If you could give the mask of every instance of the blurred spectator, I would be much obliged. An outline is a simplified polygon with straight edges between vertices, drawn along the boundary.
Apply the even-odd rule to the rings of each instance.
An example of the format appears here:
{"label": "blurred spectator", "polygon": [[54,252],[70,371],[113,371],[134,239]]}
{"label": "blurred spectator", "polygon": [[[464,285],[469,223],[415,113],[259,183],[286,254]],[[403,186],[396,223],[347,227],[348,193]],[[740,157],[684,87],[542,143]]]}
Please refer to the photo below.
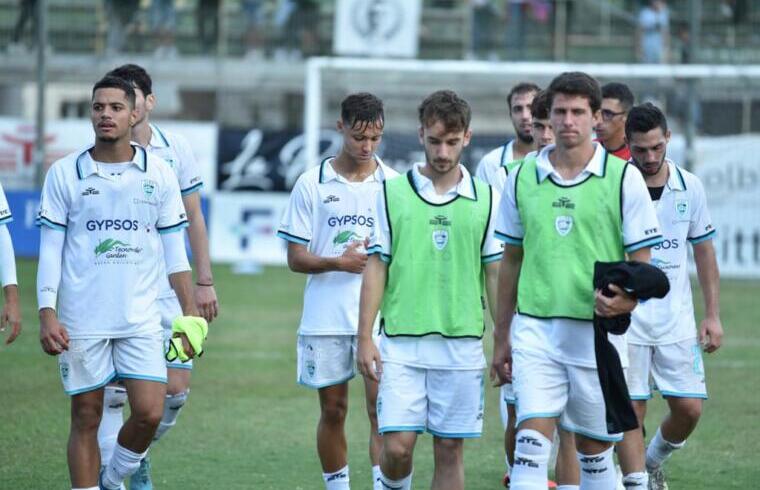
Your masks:
{"label": "blurred spectator", "polygon": [[31,39],[30,46],[36,45],[37,33],[37,0],[19,0],[18,4],[19,14],[13,32],[10,45],[8,47],[8,52],[15,53],[25,51],[25,45],[21,42],[27,21],[31,23]]}
{"label": "blurred spectator", "polygon": [[246,57],[252,60],[263,59],[264,56],[262,38],[262,32],[265,22],[264,0],[243,0],[242,5],[243,12],[246,20]]}
{"label": "blurred spectator", "polygon": [[280,0],[275,15],[275,23],[280,30],[282,48],[276,51],[275,56],[279,58],[299,59],[305,56],[309,56],[318,52],[319,4],[318,0]]}
{"label": "blurred spectator", "polygon": [[157,47],[155,51],[155,56],[161,58],[172,57],[176,57],[178,53],[176,49],[175,42],[176,14],[174,0],[151,0],[150,13],[151,26],[157,41]]}
{"label": "blurred spectator", "polygon": [[218,39],[219,29],[219,18],[220,0],[199,0],[197,16],[197,31],[202,53],[208,53],[215,52]]}
{"label": "blurred spectator", "polygon": [[496,54],[492,49],[492,34],[493,20],[498,14],[497,10],[490,0],[470,0],[471,16],[471,50],[467,57],[471,59],[484,58],[495,58]]}
{"label": "blurred spectator", "polygon": [[667,57],[669,49],[669,13],[665,0],[649,0],[645,6],[640,11],[637,22],[637,56],[639,60],[644,63],[664,63],[668,61]]}
{"label": "blurred spectator", "polygon": [[106,46],[106,55],[112,55],[121,52],[124,48],[128,33],[134,29],[133,21],[139,8],[140,0],[104,0],[104,10],[107,23]]}

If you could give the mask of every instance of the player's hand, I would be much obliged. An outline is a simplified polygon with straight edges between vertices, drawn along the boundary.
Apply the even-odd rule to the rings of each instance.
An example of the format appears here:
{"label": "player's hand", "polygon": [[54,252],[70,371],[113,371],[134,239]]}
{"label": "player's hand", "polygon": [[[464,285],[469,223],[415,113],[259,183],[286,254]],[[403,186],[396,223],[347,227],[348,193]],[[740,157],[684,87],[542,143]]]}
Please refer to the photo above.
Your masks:
{"label": "player's hand", "polygon": [[69,337],[67,331],[60,323],[56,315],[55,311],[50,308],[43,308],[40,312],[40,341],[43,351],[50,355],[57,355],[68,349],[69,345]]}
{"label": "player's hand", "polygon": [[193,358],[195,354],[195,352],[191,344],[188,339],[186,334],[182,333],[177,334],[181,340],[184,352],[188,357]]}
{"label": "player's hand", "polygon": [[724,334],[721,322],[719,318],[706,318],[701,321],[699,332],[699,339],[704,351],[708,353],[713,353],[721,347],[722,343],[722,339]]}
{"label": "player's hand", "polygon": [[18,300],[17,290],[14,285],[12,294],[7,287],[6,299],[0,319],[0,332],[4,332],[9,324],[11,327],[11,331],[5,343],[10,344],[16,339],[21,332],[22,327],[20,310]]}
{"label": "player's hand", "polygon": [[218,315],[219,306],[214,286],[196,286],[194,292],[194,299],[200,316],[204,318],[210,324]]}
{"label": "player's hand", "polygon": [[614,293],[613,297],[604,296],[599,288],[595,292],[595,313],[602,317],[613,317],[629,313],[633,311],[637,304],[636,298],[619,287],[614,284],[610,284],[609,289]]}
{"label": "player's hand", "polygon": [[492,386],[500,386],[504,384],[512,382],[512,353],[511,344],[508,338],[503,340],[494,339],[494,348],[492,362],[490,370],[490,378],[492,382]]}
{"label": "player's hand", "polygon": [[379,382],[382,371],[382,363],[379,351],[371,338],[367,339],[359,338],[357,348],[357,366],[361,374],[372,381]]}
{"label": "player's hand", "polygon": [[358,248],[365,245],[366,239],[364,242],[360,241],[355,241],[348,245],[343,254],[339,258],[340,270],[352,273],[361,274],[366,266],[368,259],[368,254],[358,251]]}

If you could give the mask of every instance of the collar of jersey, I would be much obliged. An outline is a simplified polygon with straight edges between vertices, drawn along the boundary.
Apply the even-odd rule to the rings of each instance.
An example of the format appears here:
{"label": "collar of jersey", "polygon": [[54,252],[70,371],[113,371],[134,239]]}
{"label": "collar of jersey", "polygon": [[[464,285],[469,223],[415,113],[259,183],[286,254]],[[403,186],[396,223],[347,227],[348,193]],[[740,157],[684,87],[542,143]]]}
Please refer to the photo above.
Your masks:
{"label": "collar of jersey", "polygon": [[[81,153],[79,155],[76,160],[77,174],[80,180],[82,180],[90,176],[98,173],[97,165],[91,157],[90,152],[94,146],[91,146]],[[131,162],[143,172],[147,172],[147,154],[145,149],[137,144],[133,142],[131,144],[135,151],[133,158]]]}
{"label": "collar of jersey", "polygon": [[[326,183],[334,180],[342,182],[348,182],[340,176],[333,168],[332,163],[335,157],[330,157],[325,159],[324,159],[320,165],[319,183]],[[373,174],[375,181],[380,182],[385,182],[385,165],[379,157],[376,154],[374,157],[379,166]]]}
{"label": "collar of jersey", "polygon": [[148,146],[154,148],[164,148],[170,146],[168,141],[166,137],[162,131],[155,125],[151,123],[149,126],[151,129],[151,138],[149,142]]}
{"label": "collar of jersey", "polygon": [[[547,146],[537,155],[536,168],[537,177],[540,184],[542,182],[553,173],[559,177],[549,159],[549,154],[556,146],[552,144]],[[605,161],[605,151],[602,145],[594,142],[595,151],[591,159],[581,173],[587,172],[603,178],[605,171],[604,165]]]}
{"label": "collar of jersey", "polygon": [[684,191],[687,189],[686,186],[685,181],[681,172],[677,165],[671,160],[666,158],[665,164],[668,165],[669,175],[667,183],[667,188],[671,190],[678,191]]}
{"label": "collar of jersey", "polygon": [[[470,173],[465,166],[460,163],[459,167],[462,173],[462,177],[455,188],[447,192],[447,195],[454,192],[458,195],[465,198],[476,201],[477,199],[477,194],[475,189],[473,180]],[[412,176],[414,184],[418,194],[424,189],[429,186],[433,186],[432,180],[425,176],[420,172],[420,168],[426,164],[422,163],[414,163],[412,169]]]}

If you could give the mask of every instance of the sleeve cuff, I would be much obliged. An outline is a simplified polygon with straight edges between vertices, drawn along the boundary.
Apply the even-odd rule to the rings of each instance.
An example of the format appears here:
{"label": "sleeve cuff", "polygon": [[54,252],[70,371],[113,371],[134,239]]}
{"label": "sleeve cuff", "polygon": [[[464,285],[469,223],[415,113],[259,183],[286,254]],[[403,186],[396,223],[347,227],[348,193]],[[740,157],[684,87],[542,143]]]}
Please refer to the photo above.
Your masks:
{"label": "sleeve cuff", "polygon": [[309,244],[310,240],[288,233],[282,230],[278,230],[276,235],[280,238],[289,242],[294,243],[305,245]]}
{"label": "sleeve cuff", "polygon": [[200,182],[196,184],[189,187],[185,189],[181,189],[181,194],[182,196],[186,196],[199,191],[204,186],[203,182]]}
{"label": "sleeve cuff", "polygon": [[633,244],[624,245],[624,252],[629,253],[636,251],[640,249],[654,246],[659,244],[664,241],[663,236],[659,235],[641,241],[632,243]]}
{"label": "sleeve cuff", "polygon": [[491,254],[486,256],[482,256],[480,261],[484,264],[495,262],[501,260],[503,255],[503,252],[497,252],[499,253]]}
{"label": "sleeve cuff", "polygon": [[494,234],[496,239],[508,244],[516,246],[523,246],[523,238],[519,237],[515,237],[499,231],[495,231]]}
{"label": "sleeve cuff", "polygon": [[703,235],[696,237],[691,238],[691,237],[687,238],[688,241],[693,245],[700,243],[707,240],[714,239],[717,234],[717,230],[714,229],[709,232]]}
{"label": "sleeve cuff", "polygon": [[156,226],[156,230],[157,230],[159,234],[163,234],[176,232],[188,227],[189,224],[187,220],[168,226],[162,227]]}
{"label": "sleeve cuff", "polygon": [[52,229],[60,231],[65,231],[67,227],[65,224],[55,222],[44,216],[41,216],[36,219],[35,225],[40,226],[46,226]]}

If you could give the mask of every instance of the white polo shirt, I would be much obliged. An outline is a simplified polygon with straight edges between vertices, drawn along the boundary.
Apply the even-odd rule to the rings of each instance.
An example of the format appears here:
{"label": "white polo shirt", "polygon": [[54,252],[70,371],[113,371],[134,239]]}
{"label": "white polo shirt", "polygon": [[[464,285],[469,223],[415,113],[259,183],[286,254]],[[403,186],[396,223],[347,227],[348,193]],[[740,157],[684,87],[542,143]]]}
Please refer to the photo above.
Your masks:
{"label": "white polo shirt", "polygon": [[[511,331],[513,349],[533,350],[545,353],[568,364],[596,368],[592,322],[561,319],[541,319],[515,314]],[[643,178],[637,168],[629,164],[624,174],[622,188],[623,242],[627,253],[658,244],[662,239],[656,213]],[[496,237],[509,245],[522,246],[524,230],[515,201],[515,189],[517,172],[513,172],[508,177],[498,215]],[[602,176],[606,152],[601,144],[594,142],[595,152],[585,169],[572,180],[566,180],[556,171],[549,160],[549,154],[555,149],[554,145],[547,146],[538,155],[537,164],[538,176],[542,181],[550,176],[558,184],[568,186],[580,183],[591,175]],[[609,335],[611,342],[617,347],[623,366],[627,366],[627,350],[625,346],[625,336]]]}
{"label": "white polo shirt", "polygon": [[62,275],[58,290],[58,318],[67,329],[71,338],[111,338],[128,337],[161,330],[160,317],[156,301],[164,274],[164,258],[159,234],[179,231],[188,225],[176,178],[167,164],[141,147],[133,144],[135,153],[130,165],[119,175],[113,175],[110,164],[94,162],[88,149],[73,153],[54,163],[47,174],[41,196],[38,223],[66,233],[62,259]]}
{"label": "white polo shirt", "polygon": [[693,245],[715,237],[716,231],[713,227],[707,206],[704,188],[698,177],[680,168],[671,161],[667,160],[669,176],[660,199],[654,203],[664,238],[664,242],[653,247],[651,263],[665,272],[670,282],[670,291],[664,299],[653,299],[639,305],[633,312],[631,326],[628,332],[628,341],[633,344],[644,345],[668,344],[695,338],[696,334],[693,300],[688,268],[688,252],[687,242]]}
{"label": "white polo shirt", "polygon": [[[485,365],[482,340],[469,338],[455,339],[445,338],[437,334],[433,334],[420,337],[408,337],[400,336],[388,337],[383,334],[380,344],[382,362],[393,362],[416,367],[431,369],[482,369]],[[475,199],[475,191],[472,176],[462,164],[458,165],[462,173],[462,178],[457,185],[441,195],[436,192],[432,180],[422,174],[419,170],[425,163],[415,163],[411,171],[415,186],[420,197],[433,204],[445,204],[460,196],[469,199]],[[378,209],[376,234],[371,241],[371,248],[385,260],[391,256],[391,233],[386,213],[384,193],[378,193],[375,209]],[[500,197],[494,190],[492,196],[490,218],[484,242],[481,249],[481,260],[483,264],[501,260],[502,252],[501,243],[494,238],[495,218]]]}
{"label": "white polo shirt", "polygon": [[513,148],[514,146],[514,139],[492,150],[482,157],[477,167],[475,176],[481,180],[489,184],[497,191],[501,194],[507,179],[507,173],[505,172],[504,165],[515,160]]}
{"label": "white polo shirt", "polygon": [[[298,179],[293,189],[277,235],[286,241],[306,245],[309,252],[320,257],[339,257],[352,242],[362,242],[371,235],[376,223],[375,196],[382,188],[383,181],[398,174],[375,156],[378,165],[377,170],[362,182],[349,182],[333,169],[334,158],[325,159],[319,166],[306,171]],[[299,335],[356,335],[358,326],[359,303],[362,275],[340,271],[307,275],[302,317],[298,331]]]}
{"label": "white polo shirt", "polygon": [[[159,157],[169,164],[174,173],[179,184],[182,196],[186,196],[199,191],[203,187],[203,183],[199,167],[188,142],[183,136],[162,130],[157,125],[149,124],[152,132],[150,142],[145,148],[151,153]],[[168,276],[164,274],[159,298],[167,298],[176,296],[168,280]]]}
{"label": "white polo shirt", "polygon": [[4,189],[0,183],[0,225],[6,225],[13,221],[13,217],[5,194]]}

